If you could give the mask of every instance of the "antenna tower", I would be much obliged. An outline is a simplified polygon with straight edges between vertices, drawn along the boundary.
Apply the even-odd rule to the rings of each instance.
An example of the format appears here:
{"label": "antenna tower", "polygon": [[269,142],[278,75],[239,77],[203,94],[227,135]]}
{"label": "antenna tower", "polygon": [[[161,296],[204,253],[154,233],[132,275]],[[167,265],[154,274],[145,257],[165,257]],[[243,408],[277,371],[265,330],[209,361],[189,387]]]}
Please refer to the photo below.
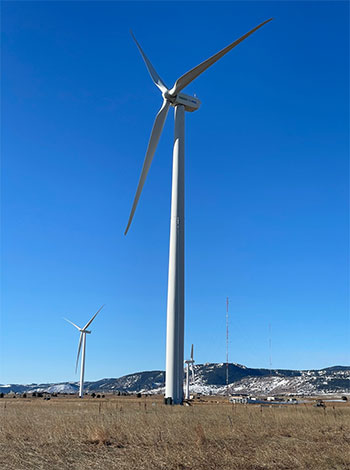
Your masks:
{"label": "antenna tower", "polygon": [[271,344],[271,323],[269,323],[269,362],[270,374],[271,377],[272,373],[272,354],[271,349],[272,351]]}
{"label": "antenna tower", "polygon": [[226,393],[227,397],[229,394],[229,373],[228,364],[229,358],[228,353],[229,333],[229,309],[228,311],[229,303],[229,299],[227,296],[226,301]]}

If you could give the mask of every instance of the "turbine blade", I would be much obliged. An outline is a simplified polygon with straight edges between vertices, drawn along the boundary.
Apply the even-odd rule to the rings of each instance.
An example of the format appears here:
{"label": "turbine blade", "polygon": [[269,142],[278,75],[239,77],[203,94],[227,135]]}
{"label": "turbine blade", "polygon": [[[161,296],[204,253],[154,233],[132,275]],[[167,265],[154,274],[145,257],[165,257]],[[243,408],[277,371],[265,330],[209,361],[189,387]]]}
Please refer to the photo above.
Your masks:
{"label": "turbine blade", "polygon": [[194,368],[192,363],[191,365],[192,379],[192,383],[194,383]]}
{"label": "turbine blade", "polygon": [[94,315],[84,327],[82,330],[84,331],[92,322],[97,315],[102,309],[104,306],[103,304],[101,307]]}
{"label": "turbine blade", "polygon": [[193,360],[193,345],[192,343],[191,350],[191,360]]}
{"label": "turbine blade", "polygon": [[123,235],[126,235],[129,229],[144,185],[149,169],[151,165],[156,148],[165,122],[170,104],[167,100],[164,100],[162,106],[157,115],[154,123],[146,154],[144,161],[142,170],[138,185],[133,204],[126,229]]}
{"label": "turbine blade", "polygon": [[270,18],[257,26],[247,33],[208,59],[192,69],[180,77],[175,83],[173,87],[168,93],[172,96],[176,96],[179,92],[213,64],[221,58],[232,49],[264,25],[272,20],[274,18]]}
{"label": "turbine blade", "polygon": [[80,331],[80,327],[79,327],[75,324],[69,320],[65,318],[64,319],[75,327]]}
{"label": "turbine blade", "polygon": [[132,31],[130,31],[131,35],[137,46],[139,51],[141,54],[151,77],[156,86],[162,91],[160,92],[164,92],[168,91],[168,89],[158,74],[148,58],[142,49],[140,45],[136,39]]}
{"label": "turbine blade", "polygon": [[78,351],[77,356],[76,363],[75,374],[77,371],[78,365],[80,352],[81,348],[82,338],[83,334],[81,331],[80,336],[78,348]]}

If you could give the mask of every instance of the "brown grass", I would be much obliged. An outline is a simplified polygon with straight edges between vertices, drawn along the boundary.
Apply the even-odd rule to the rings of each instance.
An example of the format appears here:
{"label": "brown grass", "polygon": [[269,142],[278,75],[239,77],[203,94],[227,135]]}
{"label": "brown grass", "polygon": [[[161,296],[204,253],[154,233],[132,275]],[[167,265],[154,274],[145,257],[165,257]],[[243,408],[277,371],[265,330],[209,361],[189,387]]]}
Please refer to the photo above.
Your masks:
{"label": "brown grass", "polygon": [[264,407],[248,405],[230,405],[224,402],[199,404],[189,407],[165,407],[159,398],[129,399],[125,397],[100,400],[71,398],[67,399],[60,398],[47,401],[40,399],[4,399],[0,401],[0,469],[5,470],[63,470],[67,469],[130,470],[222,470],[270,470],[274,469],[293,470],[350,470],[350,405],[328,406],[326,410],[304,405],[281,407]]}

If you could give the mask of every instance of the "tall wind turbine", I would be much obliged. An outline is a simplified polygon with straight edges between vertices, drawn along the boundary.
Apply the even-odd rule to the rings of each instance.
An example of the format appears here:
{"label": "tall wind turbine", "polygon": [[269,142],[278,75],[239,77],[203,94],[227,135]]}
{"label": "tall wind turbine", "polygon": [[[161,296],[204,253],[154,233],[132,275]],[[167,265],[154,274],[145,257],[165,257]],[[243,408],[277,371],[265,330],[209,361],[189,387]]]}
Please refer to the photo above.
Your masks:
{"label": "tall wind turbine", "polygon": [[168,88],[158,74],[134,36],[132,36],[141,54],[153,81],[162,93],[163,103],[155,119],[134,200],[125,233],[128,232],[158,143],[167,115],[170,106],[174,106],[175,130],[173,152],[173,163],[169,259],[168,284],[166,358],[166,380],[165,403],[174,404],[180,404],[183,400],[184,329],[184,125],[185,111],[192,112],[199,108],[200,102],[197,98],[181,93],[184,88],[232,49],[272,19],[271,17],[211,57],[178,78],[172,88]]}
{"label": "tall wind turbine", "polygon": [[104,306],[104,304],[93,316],[83,328],[78,327],[78,326],[66,318],[65,320],[70,323],[76,328],[80,331],[80,336],[78,348],[78,352],[76,362],[76,366],[75,373],[77,370],[79,359],[81,349],[81,345],[82,347],[81,368],[80,379],[79,398],[83,398],[84,379],[85,363],[86,340],[86,334],[91,334],[91,331],[88,331],[87,329],[100,311],[101,311]]}
{"label": "tall wind turbine", "polygon": [[189,392],[190,374],[190,369],[191,367],[192,377],[192,381],[194,384],[194,370],[193,365],[195,361],[194,362],[193,355],[193,345],[192,343],[191,352],[191,358],[184,361],[186,365],[186,380],[185,399],[188,400],[189,400],[190,396]]}

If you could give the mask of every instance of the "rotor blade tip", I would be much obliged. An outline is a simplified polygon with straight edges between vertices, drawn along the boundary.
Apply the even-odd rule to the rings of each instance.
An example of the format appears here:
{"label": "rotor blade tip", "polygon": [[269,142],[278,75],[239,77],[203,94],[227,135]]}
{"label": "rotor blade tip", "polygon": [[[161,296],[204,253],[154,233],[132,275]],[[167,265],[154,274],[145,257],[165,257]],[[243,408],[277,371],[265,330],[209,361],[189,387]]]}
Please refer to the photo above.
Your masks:
{"label": "rotor blade tip", "polygon": [[129,216],[129,220],[124,233],[124,236],[126,236],[128,232],[131,225],[130,217]]}

